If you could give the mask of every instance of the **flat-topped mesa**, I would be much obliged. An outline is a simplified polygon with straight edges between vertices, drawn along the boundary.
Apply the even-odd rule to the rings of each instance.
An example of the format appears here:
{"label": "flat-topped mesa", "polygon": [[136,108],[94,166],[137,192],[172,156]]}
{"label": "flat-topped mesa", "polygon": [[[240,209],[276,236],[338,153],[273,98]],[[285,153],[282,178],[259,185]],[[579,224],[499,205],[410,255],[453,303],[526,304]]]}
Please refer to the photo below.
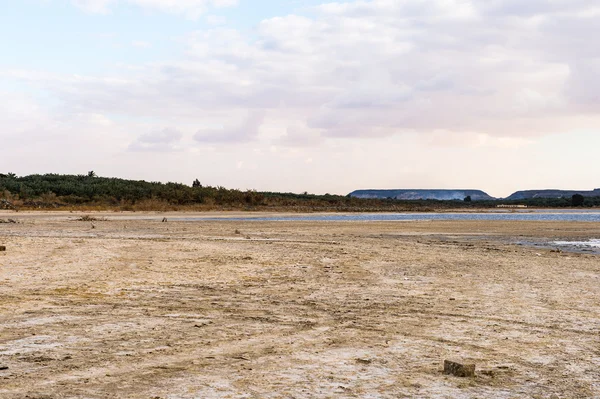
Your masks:
{"label": "flat-topped mesa", "polygon": [[392,189],[386,190],[368,189],[366,190],[356,190],[349,194],[349,196],[359,198],[387,199],[408,200],[463,200],[469,196],[473,201],[486,200],[492,200],[496,199],[481,190],[461,189]]}
{"label": "flat-topped mesa", "polygon": [[591,191],[579,190],[567,190],[553,189],[533,190],[529,190],[517,191],[505,199],[507,200],[521,200],[525,199],[546,198],[571,198],[574,194],[579,194],[585,197],[600,197],[600,187]]}

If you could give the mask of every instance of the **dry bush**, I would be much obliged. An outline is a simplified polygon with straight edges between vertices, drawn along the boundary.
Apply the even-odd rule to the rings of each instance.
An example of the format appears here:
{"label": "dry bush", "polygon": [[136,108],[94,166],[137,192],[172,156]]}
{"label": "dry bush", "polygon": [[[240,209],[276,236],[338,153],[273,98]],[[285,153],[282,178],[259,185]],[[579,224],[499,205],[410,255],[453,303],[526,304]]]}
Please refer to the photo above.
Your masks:
{"label": "dry bush", "polygon": [[99,221],[106,221],[108,220],[104,217],[97,218],[93,216],[89,215],[84,215],[79,218],[75,220],[78,221],[88,222]]}

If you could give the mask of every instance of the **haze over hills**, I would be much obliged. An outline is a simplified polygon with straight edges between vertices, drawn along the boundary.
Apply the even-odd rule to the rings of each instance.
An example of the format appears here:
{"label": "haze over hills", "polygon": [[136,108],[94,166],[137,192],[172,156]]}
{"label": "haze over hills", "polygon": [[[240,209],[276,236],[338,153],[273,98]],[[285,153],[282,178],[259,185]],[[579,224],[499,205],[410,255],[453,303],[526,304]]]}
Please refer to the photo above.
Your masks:
{"label": "haze over hills", "polygon": [[388,198],[402,200],[464,200],[469,195],[473,201],[483,200],[494,200],[495,198],[480,190],[462,189],[451,190],[447,189],[407,189],[377,190],[369,189],[367,190],[356,190],[349,194],[352,197],[368,199],[369,198],[384,199]]}
{"label": "haze over hills", "polygon": [[369,199],[367,198],[378,199],[419,200],[462,200],[469,196],[473,201],[492,200],[520,200],[540,198],[571,198],[574,194],[579,194],[585,197],[600,197],[600,189],[595,189],[591,191],[579,190],[562,190],[556,189],[530,190],[518,191],[505,198],[495,198],[480,190],[450,189],[386,189],[382,190],[374,189],[367,189],[365,190],[356,190],[350,193],[349,196],[358,198]]}

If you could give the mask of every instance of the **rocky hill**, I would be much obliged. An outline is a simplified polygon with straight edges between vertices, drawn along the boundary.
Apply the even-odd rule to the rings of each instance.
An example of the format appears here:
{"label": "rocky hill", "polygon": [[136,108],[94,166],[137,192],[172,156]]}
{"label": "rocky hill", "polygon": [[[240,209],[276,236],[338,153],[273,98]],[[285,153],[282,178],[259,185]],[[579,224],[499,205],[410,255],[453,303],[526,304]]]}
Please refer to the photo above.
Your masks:
{"label": "rocky hill", "polygon": [[505,199],[508,200],[521,200],[525,199],[546,198],[570,198],[576,194],[580,194],[585,197],[600,197],[600,189],[597,189],[590,191],[562,190],[554,189],[548,189],[544,190],[531,190],[517,191]]}
{"label": "rocky hill", "polygon": [[386,199],[388,198],[402,200],[464,200],[469,195],[473,201],[484,200],[494,200],[495,198],[480,190],[473,190],[457,189],[453,190],[445,189],[403,189],[381,190],[368,189],[366,190],[356,190],[349,194],[350,197],[361,198],[366,199],[370,198],[377,199]]}

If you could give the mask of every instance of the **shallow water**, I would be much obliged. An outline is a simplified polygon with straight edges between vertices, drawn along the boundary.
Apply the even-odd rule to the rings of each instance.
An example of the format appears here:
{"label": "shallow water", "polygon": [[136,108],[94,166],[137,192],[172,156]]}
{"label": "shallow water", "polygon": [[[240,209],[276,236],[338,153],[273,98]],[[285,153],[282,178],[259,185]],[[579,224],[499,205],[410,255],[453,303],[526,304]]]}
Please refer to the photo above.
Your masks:
{"label": "shallow water", "polygon": [[559,246],[570,246],[580,248],[595,248],[600,249],[600,239],[591,239],[593,240],[585,241],[554,241],[553,244]]}
{"label": "shallow water", "polygon": [[571,211],[567,212],[558,212],[554,213],[542,212],[489,213],[485,212],[479,213],[397,213],[391,214],[367,213],[345,214],[320,214],[310,215],[254,217],[250,215],[246,217],[224,218],[207,217],[173,218],[174,220],[193,221],[227,220],[238,221],[350,221],[372,221],[376,222],[385,221],[418,221],[441,220],[478,220],[523,221],[554,221],[577,222],[600,222],[600,212],[580,211]]}

